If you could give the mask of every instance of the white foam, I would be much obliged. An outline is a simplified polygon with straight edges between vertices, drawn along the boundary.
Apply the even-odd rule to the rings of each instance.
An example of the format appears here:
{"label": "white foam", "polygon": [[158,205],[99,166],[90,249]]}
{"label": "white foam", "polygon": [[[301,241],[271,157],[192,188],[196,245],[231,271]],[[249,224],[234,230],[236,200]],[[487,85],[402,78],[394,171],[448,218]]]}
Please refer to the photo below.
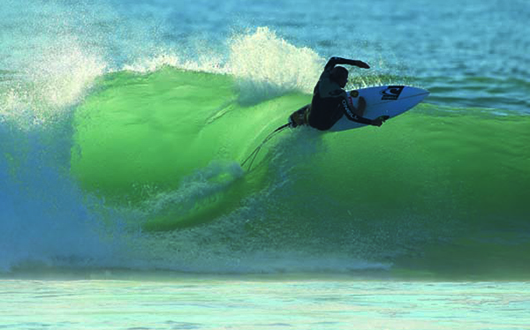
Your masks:
{"label": "white foam", "polygon": [[63,107],[74,103],[79,100],[85,91],[92,86],[94,80],[105,72],[106,66],[105,62],[97,55],[81,48],[75,38],[62,39],[61,44],[44,50],[40,57],[33,64],[34,66],[29,68],[27,74],[38,87],[35,91],[39,99],[51,107]]}
{"label": "white foam", "polygon": [[42,124],[59,117],[70,111],[68,107],[77,103],[85,96],[86,91],[90,89],[97,78],[106,72],[106,65],[99,55],[82,49],[74,37],[62,37],[57,43],[42,47],[32,62],[28,63],[17,82],[13,82],[0,96],[2,101],[0,107],[0,121],[9,121],[17,123],[22,127],[29,127]]}
{"label": "white foam", "polygon": [[233,37],[230,46],[229,66],[231,74],[241,79],[240,87],[244,90],[251,90],[253,94],[267,92],[276,94],[286,91],[299,91],[309,93],[311,92],[318,78],[323,66],[323,59],[311,49],[306,47],[297,47],[279,37],[267,27],[260,27],[254,32]]}
{"label": "white foam", "polygon": [[165,66],[169,66],[185,70],[233,75],[236,79],[237,86],[245,98],[261,100],[295,91],[310,93],[321,72],[325,60],[308,47],[297,47],[277,35],[267,27],[260,27],[255,30],[233,36],[229,41],[228,54],[224,56],[212,52],[207,49],[202,49],[196,58],[190,59],[178,54],[178,51],[172,50],[163,51],[154,57],[138,59],[134,63],[123,66],[123,70],[145,73],[153,72]]}
{"label": "white foam", "polygon": [[238,163],[234,162],[224,162],[214,161],[204,168],[196,170],[193,174],[182,179],[181,183],[177,189],[173,191],[158,194],[151,199],[145,202],[145,209],[154,214],[165,211],[169,208],[172,214],[177,217],[183,215],[192,210],[200,203],[206,201],[229,188],[235,181],[243,176],[244,172]]}

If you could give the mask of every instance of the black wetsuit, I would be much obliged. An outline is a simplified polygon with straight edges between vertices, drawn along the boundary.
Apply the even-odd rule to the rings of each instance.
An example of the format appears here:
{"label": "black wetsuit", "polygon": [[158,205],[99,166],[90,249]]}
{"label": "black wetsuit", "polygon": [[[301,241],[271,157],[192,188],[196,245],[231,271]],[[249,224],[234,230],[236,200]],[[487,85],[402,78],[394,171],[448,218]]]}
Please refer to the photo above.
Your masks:
{"label": "black wetsuit", "polygon": [[348,101],[346,92],[341,88],[339,84],[331,79],[331,72],[334,67],[339,64],[349,64],[354,65],[358,61],[336,57],[332,57],[328,62],[325,67],[314,90],[310,111],[308,118],[309,125],[320,130],[329,130],[345,113],[350,120],[366,124],[372,124],[372,120],[367,119],[356,115],[354,110]]}

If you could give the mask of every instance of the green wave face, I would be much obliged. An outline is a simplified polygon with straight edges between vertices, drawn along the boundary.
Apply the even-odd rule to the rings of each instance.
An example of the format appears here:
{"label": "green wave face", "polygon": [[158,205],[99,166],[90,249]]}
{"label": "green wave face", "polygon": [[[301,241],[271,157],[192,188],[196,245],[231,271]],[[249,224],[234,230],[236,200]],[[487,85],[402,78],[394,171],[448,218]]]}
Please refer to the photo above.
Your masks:
{"label": "green wave face", "polygon": [[370,127],[338,133],[323,133],[307,128],[289,130],[271,141],[261,152],[252,171],[247,172],[238,165],[268,134],[284,123],[290,113],[310,101],[310,95],[292,94],[267,99],[267,95],[261,95],[254,104],[241,101],[237,83],[232,76],[178,70],[168,67],[148,74],[120,72],[105,76],[75,114],[76,131],[71,170],[86,191],[105,198],[108,204],[142,210],[144,217],[143,228],[150,231],[165,231],[208,224],[218,224],[228,217],[239,218],[248,236],[239,239],[265,240],[269,246],[302,248],[317,253],[327,252],[372,256],[381,261],[389,261],[409,270],[418,268],[441,272],[448,269],[493,267],[530,263],[530,258],[521,251],[528,248],[530,208],[528,204],[530,181],[530,117],[518,115],[497,116],[479,109],[450,109],[424,103],[379,128]]}
{"label": "green wave face", "polygon": [[153,73],[143,75],[123,71],[104,78],[93,93],[76,111],[76,145],[72,154],[72,172],[84,189],[103,197],[115,205],[126,205],[141,208],[151,214],[146,227],[152,229],[166,229],[214,220],[217,215],[233,209],[233,205],[263,184],[258,169],[251,177],[243,177],[243,169],[236,163],[247,155],[274,128],[286,122],[286,116],[290,110],[308,101],[308,95],[293,95],[249,105],[247,100],[241,106],[232,76],[184,71],[171,68],[165,68]]}

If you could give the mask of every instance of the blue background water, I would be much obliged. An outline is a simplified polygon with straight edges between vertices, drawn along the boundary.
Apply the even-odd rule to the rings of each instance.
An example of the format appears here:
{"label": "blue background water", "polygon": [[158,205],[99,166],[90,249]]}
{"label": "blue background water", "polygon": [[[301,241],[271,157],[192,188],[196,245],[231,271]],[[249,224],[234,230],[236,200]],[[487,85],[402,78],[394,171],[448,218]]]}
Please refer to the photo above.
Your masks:
{"label": "blue background water", "polygon": [[428,86],[433,93],[432,101],[478,107],[513,109],[526,112],[528,108],[526,93],[528,89],[528,54],[529,41],[525,27],[530,5],[524,1],[512,1],[505,3],[498,1],[409,1],[405,2],[383,1],[372,2],[364,1],[346,5],[338,1],[316,3],[301,1],[223,1],[215,4],[207,1],[182,2],[178,1],[116,1],[73,4],[69,2],[23,2],[7,1],[2,4],[3,51],[4,70],[27,66],[33,53],[45,44],[61,44],[61,39],[75,38],[84,48],[102,56],[111,67],[120,67],[142,57],[166,51],[174,51],[185,54],[192,60],[208,52],[222,57],[227,55],[227,43],[233,35],[262,26],[268,27],[290,43],[300,47],[309,47],[325,58],[334,55],[359,58],[371,63],[377,74],[384,73],[400,76],[411,76],[421,84]]}

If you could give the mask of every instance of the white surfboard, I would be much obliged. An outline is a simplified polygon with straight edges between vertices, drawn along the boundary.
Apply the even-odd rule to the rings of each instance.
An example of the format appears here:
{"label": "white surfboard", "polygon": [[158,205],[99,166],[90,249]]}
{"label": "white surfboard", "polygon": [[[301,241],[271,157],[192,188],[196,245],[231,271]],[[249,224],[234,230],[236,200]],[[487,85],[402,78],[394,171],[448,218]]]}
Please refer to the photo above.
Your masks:
{"label": "white surfboard", "polygon": [[[360,95],[366,100],[366,108],[363,117],[373,120],[381,116],[387,116],[391,119],[411,109],[423,100],[429,95],[428,91],[420,88],[399,85],[383,86],[364,88],[347,92],[349,102],[357,108]],[[366,126],[366,124],[359,123],[351,120],[345,115],[328,131],[342,131]]]}

